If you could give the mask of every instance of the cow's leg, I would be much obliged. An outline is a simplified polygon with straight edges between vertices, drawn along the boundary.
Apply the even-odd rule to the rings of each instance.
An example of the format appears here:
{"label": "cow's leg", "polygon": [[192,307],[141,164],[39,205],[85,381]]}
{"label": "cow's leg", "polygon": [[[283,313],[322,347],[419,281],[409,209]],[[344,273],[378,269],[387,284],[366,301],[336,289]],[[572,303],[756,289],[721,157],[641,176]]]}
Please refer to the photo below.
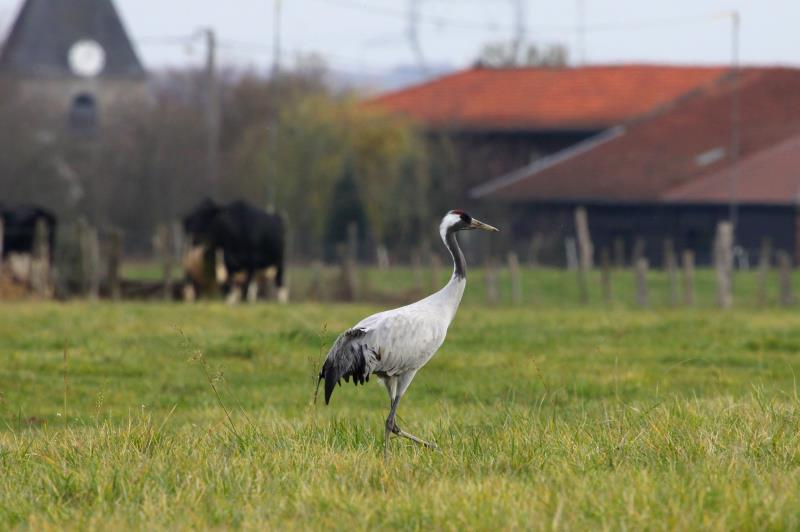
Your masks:
{"label": "cow's leg", "polygon": [[289,299],[289,292],[288,288],[285,284],[284,262],[281,260],[277,266],[277,270],[275,278],[275,282],[277,289],[277,298],[280,303],[287,303]]}
{"label": "cow's leg", "polygon": [[184,302],[191,303],[195,302],[197,298],[197,290],[195,286],[195,283],[188,279],[185,279],[183,286],[183,298]]}
{"label": "cow's leg", "polygon": [[241,286],[237,283],[233,282],[227,285],[228,289],[226,301],[229,305],[233,305],[238,304],[241,300]]}
{"label": "cow's leg", "polygon": [[247,299],[248,303],[256,303],[258,296],[258,284],[255,276],[253,272],[248,272],[245,285],[247,290]]}
{"label": "cow's leg", "polygon": [[255,281],[257,285],[257,289],[259,294],[262,299],[269,299],[271,296],[271,289],[272,291],[271,282],[271,273],[270,268],[265,270],[261,270],[256,276]]}
{"label": "cow's leg", "polygon": [[243,296],[248,295],[242,291],[246,291],[252,274],[248,271],[239,269],[237,265],[233,264],[226,264],[228,271],[228,280],[227,285],[229,288],[227,299],[228,304],[236,304],[242,301]]}

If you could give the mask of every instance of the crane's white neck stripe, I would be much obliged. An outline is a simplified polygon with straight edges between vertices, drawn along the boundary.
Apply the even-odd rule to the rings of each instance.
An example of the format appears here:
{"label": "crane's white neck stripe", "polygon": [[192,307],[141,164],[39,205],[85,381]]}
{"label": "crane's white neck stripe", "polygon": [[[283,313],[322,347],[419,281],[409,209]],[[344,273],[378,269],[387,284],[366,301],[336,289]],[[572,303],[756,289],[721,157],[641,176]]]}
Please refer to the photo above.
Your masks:
{"label": "crane's white neck stripe", "polygon": [[443,219],[440,225],[440,235],[445,245],[450,252],[453,259],[454,265],[453,277],[457,279],[466,279],[466,263],[457,241],[456,236],[457,229],[463,222],[460,216],[449,212]]}

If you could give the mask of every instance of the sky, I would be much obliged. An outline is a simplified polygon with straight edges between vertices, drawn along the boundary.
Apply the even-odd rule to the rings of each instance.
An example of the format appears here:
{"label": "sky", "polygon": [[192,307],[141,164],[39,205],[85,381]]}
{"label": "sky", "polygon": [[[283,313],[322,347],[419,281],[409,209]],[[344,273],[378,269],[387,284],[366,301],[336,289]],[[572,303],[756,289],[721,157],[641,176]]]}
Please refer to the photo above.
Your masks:
{"label": "sky", "polygon": [[[586,64],[645,62],[689,64],[727,64],[731,59],[731,12],[736,9],[741,15],[741,59],[744,64],[800,65],[800,0],[338,0],[282,0],[281,25],[282,60],[286,65],[311,52],[321,55],[332,69],[375,76],[396,67],[419,64],[408,39],[408,6],[416,3],[418,11],[418,40],[426,65],[431,68],[469,66],[485,43],[511,39],[519,11],[514,6],[517,1],[523,3],[525,42],[538,45],[565,44],[570,50],[570,62]],[[274,0],[115,0],[117,6],[147,68],[201,64],[203,56],[202,42],[191,38],[203,27],[214,27],[220,41],[221,63],[267,70],[272,62],[275,20]],[[23,0],[0,0],[0,27],[5,34]],[[582,47],[576,32],[581,4],[586,29]]]}

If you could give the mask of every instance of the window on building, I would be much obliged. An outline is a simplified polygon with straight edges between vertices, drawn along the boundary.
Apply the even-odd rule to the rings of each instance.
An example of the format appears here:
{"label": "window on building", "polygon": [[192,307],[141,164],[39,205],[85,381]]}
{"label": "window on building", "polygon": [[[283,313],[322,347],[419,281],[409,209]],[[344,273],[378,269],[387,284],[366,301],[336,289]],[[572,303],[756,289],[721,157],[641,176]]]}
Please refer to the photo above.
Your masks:
{"label": "window on building", "polygon": [[79,132],[89,132],[93,131],[97,123],[97,107],[95,97],[87,93],[81,93],[74,97],[70,111],[69,124],[72,129]]}

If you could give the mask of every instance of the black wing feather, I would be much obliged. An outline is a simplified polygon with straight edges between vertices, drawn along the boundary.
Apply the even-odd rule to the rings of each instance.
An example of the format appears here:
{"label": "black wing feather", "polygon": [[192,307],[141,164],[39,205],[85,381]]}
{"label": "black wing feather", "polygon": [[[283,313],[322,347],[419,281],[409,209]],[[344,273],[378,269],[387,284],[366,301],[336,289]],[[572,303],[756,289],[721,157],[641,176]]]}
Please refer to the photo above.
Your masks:
{"label": "black wing feather", "polygon": [[345,382],[349,382],[351,376],[355,385],[363,384],[368,378],[366,367],[367,363],[365,346],[354,341],[366,335],[366,329],[355,328],[346,331],[339,336],[330,351],[320,372],[317,387],[321,381],[325,379],[325,403],[329,404],[330,398],[337,383],[341,385],[340,379],[344,378]]}

